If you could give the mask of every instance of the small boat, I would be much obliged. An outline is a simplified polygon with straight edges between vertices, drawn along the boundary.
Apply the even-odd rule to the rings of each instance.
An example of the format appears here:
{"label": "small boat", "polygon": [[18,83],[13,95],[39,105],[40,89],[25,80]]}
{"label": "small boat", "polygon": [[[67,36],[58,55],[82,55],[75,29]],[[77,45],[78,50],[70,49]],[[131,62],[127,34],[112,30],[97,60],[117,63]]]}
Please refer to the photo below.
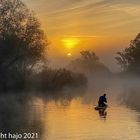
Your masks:
{"label": "small boat", "polygon": [[107,106],[101,107],[97,106],[96,105],[95,110],[104,110],[108,107]]}

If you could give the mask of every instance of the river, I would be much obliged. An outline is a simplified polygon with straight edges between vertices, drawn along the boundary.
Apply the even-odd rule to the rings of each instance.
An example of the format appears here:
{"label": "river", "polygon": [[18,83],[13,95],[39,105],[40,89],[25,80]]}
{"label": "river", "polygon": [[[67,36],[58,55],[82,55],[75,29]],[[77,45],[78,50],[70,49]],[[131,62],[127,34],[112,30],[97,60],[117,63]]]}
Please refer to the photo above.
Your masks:
{"label": "river", "polygon": [[132,109],[126,105],[118,102],[110,102],[109,107],[103,112],[99,112],[94,109],[94,103],[90,102],[85,102],[82,97],[72,99],[71,101],[63,100],[62,101],[56,100],[45,101],[45,99],[40,97],[34,97],[30,98],[20,97],[13,95],[7,95],[5,96],[1,96],[0,101],[1,104],[0,109],[0,126],[1,132],[9,133],[8,132],[21,134],[26,133],[37,133],[38,137],[37,140],[140,140],[140,113],[138,110]]}

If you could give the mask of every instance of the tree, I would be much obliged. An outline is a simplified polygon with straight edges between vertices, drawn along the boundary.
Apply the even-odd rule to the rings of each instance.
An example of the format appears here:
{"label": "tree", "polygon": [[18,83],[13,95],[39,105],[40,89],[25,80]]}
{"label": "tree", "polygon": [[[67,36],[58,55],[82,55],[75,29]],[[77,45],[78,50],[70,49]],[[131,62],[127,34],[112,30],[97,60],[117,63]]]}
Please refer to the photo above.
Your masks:
{"label": "tree", "polygon": [[87,84],[87,77],[86,79],[85,75],[78,73],[76,73],[66,69],[50,69],[46,68],[48,69],[43,68],[45,69],[41,72],[37,74],[32,78],[35,79],[31,81],[32,85],[33,85],[33,89],[37,90],[46,91],[50,90],[51,91],[59,91],[66,88],[72,88],[79,89],[77,88],[81,89],[79,88],[83,89],[86,88]]}
{"label": "tree", "polygon": [[5,72],[5,76],[10,71],[22,73],[24,75],[27,71],[31,71],[32,67],[38,62],[44,58],[44,54],[47,44],[43,30],[41,30],[40,24],[36,17],[35,17],[34,13],[27,9],[27,7],[19,0],[0,0],[0,74],[3,78]]}
{"label": "tree", "polygon": [[95,62],[99,61],[99,59],[94,52],[86,51],[81,51],[80,53],[83,60],[90,62]]}
{"label": "tree", "polygon": [[96,55],[94,52],[90,51],[82,51],[80,52],[81,56],[81,57],[77,59],[72,61],[69,66],[70,69],[75,71],[85,73],[86,75],[97,74],[97,73],[99,74],[103,73],[101,74],[105,73],[103,74],[109,73],[109,69],[103,64],[99,61],[99,57],[97,56]]}
{"label": "tree", "polygon": [[119,55],[115,58],[117,60],[119,65],[121,65],[121,66],[123,70],[124,71],[138,73],[140,73],[140,32],[136,37],[135,39],[130,42],[130,46],[127,48],[126,48],[121,52],[116,53]]}

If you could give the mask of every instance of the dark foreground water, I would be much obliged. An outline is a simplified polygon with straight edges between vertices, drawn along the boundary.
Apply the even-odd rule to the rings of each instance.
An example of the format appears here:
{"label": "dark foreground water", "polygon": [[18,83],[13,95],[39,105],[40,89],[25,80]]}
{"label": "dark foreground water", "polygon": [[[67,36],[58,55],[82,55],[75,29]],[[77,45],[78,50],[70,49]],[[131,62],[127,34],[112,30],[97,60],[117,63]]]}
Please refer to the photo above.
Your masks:
{"label": "dark foreground water", "polygon": [[[87,103],[81,98],[74,99],[70,102],[66,100],[56,101],[50,100],[52,101],[46,101],[40,97],[25,97],[10,95],[5,96],[1,96],[0,101],[0,133],[7,133],[16,134],[14,133],[22,134],[22,138],[16,138],[18,139],[22,139],[25,132],[34,135],[34,139],[32,135],[32,139],[45,140],[140,140],[140,113],[134,109],[133,110],[126,106],[114,101],[114,102],[110,103],[110,107],[104,112],[99,112],[94,110],[94,103]],[[10,137],[6,139],[11,139]]]}

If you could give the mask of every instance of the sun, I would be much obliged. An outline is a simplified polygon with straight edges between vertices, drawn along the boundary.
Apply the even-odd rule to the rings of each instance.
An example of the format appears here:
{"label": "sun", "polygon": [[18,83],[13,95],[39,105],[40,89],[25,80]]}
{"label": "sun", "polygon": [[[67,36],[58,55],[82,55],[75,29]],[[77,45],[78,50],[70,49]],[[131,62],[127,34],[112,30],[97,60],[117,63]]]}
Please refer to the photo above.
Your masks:
{"label": "sun", "polygon": [[71,53],[67,53],[67,56],[70,57],[73,55]]}
{"label": "sun", "polygon": [[80,40],[77,38],[65,38],[61,40],[63,41],[62,42],[65,47],[65,48],[69,49],[73,49],[76,45],[78,45]]}

